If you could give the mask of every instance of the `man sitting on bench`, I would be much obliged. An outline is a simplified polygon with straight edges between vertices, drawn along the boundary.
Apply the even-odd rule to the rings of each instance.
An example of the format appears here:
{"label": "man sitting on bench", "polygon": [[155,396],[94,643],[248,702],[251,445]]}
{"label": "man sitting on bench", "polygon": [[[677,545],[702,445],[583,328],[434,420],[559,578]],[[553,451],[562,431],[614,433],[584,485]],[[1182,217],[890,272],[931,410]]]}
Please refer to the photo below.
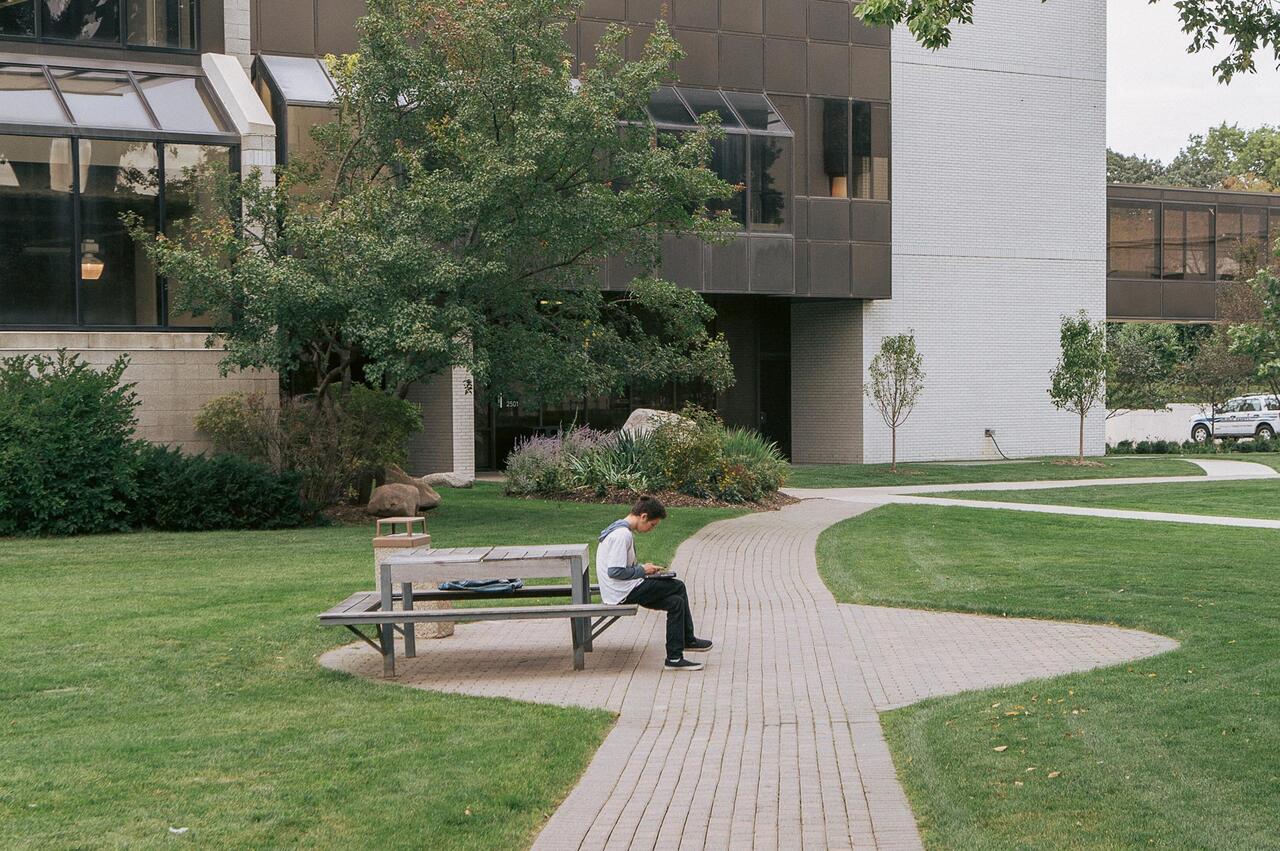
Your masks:
{"label": "man sitting on bench", "polygon": [[609,604],[637,604],[643,607],[667,612],[665,669],[681,671],[698,671],[703,665],[683,658],[685,651],[703,652],[712,649],[711,640],[696,638],[686,588],[683,582],[671,575],[660,565],[638,563],[634,543],[634,533],[649,533],[667,516],[665,507],[655,498],[643,495],[634,505],[626,518],[616,521],[600,533],[597,557],[598,579],[602,601]]}

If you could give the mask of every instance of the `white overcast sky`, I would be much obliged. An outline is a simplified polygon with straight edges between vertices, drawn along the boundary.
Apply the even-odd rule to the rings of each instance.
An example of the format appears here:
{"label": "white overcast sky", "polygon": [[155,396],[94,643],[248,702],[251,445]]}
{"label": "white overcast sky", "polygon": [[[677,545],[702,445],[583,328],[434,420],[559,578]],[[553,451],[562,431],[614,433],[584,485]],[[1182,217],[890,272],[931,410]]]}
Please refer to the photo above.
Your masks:
{"label": "white overcast sky", "polygon": [[1251,128],[1263,124],[1280,125],[1280,77],[1268,52],[1257,56],[1258,73],[1238,76],[1228,85],[1218,83],[1211,69],[1217,59],[1208,53],[1186,54],[1189,37],[1182,32],[1172,0],[1150,5],[1144,0],[1108,0],[1108,146],[1116,151],[1156,157],[1167,163],[1185,143],[1188,136],[1225,121]]}

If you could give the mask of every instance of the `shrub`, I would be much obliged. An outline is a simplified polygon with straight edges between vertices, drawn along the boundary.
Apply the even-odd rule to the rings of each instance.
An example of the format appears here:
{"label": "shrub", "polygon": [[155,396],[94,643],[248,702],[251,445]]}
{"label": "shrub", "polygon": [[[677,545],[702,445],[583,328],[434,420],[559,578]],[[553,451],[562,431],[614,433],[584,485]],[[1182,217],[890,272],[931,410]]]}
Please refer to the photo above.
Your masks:
{"label": "shrub", "polygon": [[137,399],[132,384],[119,383],[128,361],[124,356],[98,371],[77,357],[61,349],[56,356],[24,355],[0,360],[0,535],[60,535],[127,530],[135,488],[136,447],[133,432]]}
{"label": "shrub", "polygon": [[507,472],[506,493],[522,495],[542,494],[547,495],[562,493],[570,489],[571,476],[566,459],[562,452],[562,441],[560,435],[552,436],[535,436],[518,443],[507,458]]}
{"label": "shrub", "polygon": [[743,500],[758,501],[775,492],[784,484],[789,467],[778,446],[752,429],[734,428],[726,430],[723,442],[723,453],[727,463],[718,487],[722,498],[735,502],[728,494],[735,493]]}
{"label": "shrub", "polygon": [[712,415],[698,409],[689,407],[682,411],[683,420],[674,418],[660,421],[651,432],[651,444],[656,470],[669,487],[686,494],[702,498],[717,498],[717,481],[724,471],[724,428]]}
{"label": "shrub", "polygon": [[237,455],[189,456],[167,447],[147,445],[139,453],[137,496],[133,506],[133,524],[162,530],[189,531],[224,529],[272,529],[297,526],[303,522],[304,514],[299,493],[299,476],[295,473],[277,474],[265,466]]}
{"label": "shrub", "polygon": [[216,398],[205,405],[195,423],[220,452],[235,453],[267,466],[274,472],[298,472],[305,504],[318,508],[355,495],[361,478],[373,475],[389,464],[404,465],[407,436],[421,428],[421,415],[417,405],[358,384],[341,398],[320,400],[302,397],[286,399],[278,406],[266,402],[262,396],[238,394]]}

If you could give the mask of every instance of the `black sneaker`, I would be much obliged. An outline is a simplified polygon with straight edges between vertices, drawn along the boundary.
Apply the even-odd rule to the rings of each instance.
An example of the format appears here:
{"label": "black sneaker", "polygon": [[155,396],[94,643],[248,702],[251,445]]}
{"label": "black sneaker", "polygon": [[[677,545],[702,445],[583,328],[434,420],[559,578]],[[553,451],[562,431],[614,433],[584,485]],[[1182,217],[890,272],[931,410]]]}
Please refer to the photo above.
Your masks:
{"label": "black sneaker", "polygon": [[713,642],[707,639],[695,638],[693,641],[685,646],[686,652],[706,652],[713,648]]}
{"label": "black sneaker", "polygon": [[679,671],[700,671],[704,666],[700,663],[690,661],[682,657],[674,659],[667,659],[664,664],[665,669]]}

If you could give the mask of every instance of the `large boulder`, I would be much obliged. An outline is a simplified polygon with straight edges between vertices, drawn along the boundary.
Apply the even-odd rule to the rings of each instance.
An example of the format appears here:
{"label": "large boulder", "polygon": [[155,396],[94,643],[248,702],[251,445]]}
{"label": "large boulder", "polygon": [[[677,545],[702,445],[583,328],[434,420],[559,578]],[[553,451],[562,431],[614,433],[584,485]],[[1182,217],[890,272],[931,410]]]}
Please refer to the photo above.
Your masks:
{"label": "large boulder", "polygon": [[441,473],[434,473],[421,477],[420,481],[432,487],[469,488],[474,485],[474,478],[455,472],[443,472]]}
{"label": "large boulder", "polygon": [[660,423],[686,423],[693,426],[692,420],[675,413],[653,409],[640,408],[633,411],[624,424],[621,431],[639,436],[649,433]]}
{"label": "large boulder", "polygon": [[380,517],[407,517],[418,516],[419,490],[412,485],[400,483],[384,484],[374,489],[367,507],[368,513]]}
{"label": "large boulder", "polygon": [[415,487],[418,491],[418,497],[417,508],[427,510],[433,509],[440,504],[441,498],[431,485],[422,479],[413,477],[396,465],[390,465],[385,468],[385,480],[387,484],[397,484]]}

